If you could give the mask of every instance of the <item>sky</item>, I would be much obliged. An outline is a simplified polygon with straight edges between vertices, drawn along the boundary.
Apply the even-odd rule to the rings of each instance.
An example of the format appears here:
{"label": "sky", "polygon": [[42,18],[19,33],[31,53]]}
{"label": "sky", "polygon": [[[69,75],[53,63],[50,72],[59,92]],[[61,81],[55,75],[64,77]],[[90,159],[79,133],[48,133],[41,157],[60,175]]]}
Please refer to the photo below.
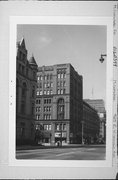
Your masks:
{"label": "sky", "polygon": [[96,25],[17,25],[17,41],[20,41],[23,36],[25,40],[26,48],[28,51],[28,60],[33,54],[38,66],[60,64],[66,63],[70,63],[78,73],[83,76],[83,99],[103,99],[105,102],[106,90],[106,60],[102,63],[99,61],[101,54],[106,54],[107,40],[106,36],[107,36],[106,26]]}

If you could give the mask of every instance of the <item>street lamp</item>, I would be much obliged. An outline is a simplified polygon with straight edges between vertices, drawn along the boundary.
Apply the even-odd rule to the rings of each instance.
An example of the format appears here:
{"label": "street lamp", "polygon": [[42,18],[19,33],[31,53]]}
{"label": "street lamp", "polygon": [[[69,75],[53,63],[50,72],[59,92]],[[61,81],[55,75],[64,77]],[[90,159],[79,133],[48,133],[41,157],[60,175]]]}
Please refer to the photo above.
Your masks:
{"label": "street lamp", "polygon": [[101,54],[101,56],[99,60],[102,64],[104,60],[104,57],[108,56],[105,54]]}

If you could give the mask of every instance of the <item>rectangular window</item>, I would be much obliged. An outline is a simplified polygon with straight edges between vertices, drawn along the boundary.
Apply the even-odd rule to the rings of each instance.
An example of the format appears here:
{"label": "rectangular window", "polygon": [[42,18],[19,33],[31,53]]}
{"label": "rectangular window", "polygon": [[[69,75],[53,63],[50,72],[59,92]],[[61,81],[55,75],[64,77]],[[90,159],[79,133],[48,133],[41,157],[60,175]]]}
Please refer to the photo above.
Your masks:
{"label": "rectangular window", "polygon": [[51,94],[50,93],[49,89],[47,92],[47,95]]}
{"label": "rectangular window", "polygon": [[44,115],[44,120],[48,119],[47,118],[47,115],[45,113]]}
{"label": "rectangular window", "polygon": [[64,73],[63,76],[63,78],[66,78],[66,73]]}
{"label": "rectangular window", "polygon": [[61,75],[59,72],[57,75],[58,80],[59,78],[60,80]]}
{"label": "rectangular window", "polygon": [[58,94],[60,94],[60,90],[58,88],[57,93]]}
{"label": "rectangular window", "polygon": [[63,73],[61,73],[61,78],[63,78]]}
{"label": "rectangular window", "polygon": [[46,90],[44,90],[44,95],[46,95]]}
{"label": "rectangular window", "polygon": [[36,94],[39,95],[39,91],[38,90]]}
{"label": "rectangular window", "polygon": [[45,84],[44,82],[44,88],[48,87],[47,86],[46,82]]}
{"label": "rectangular window", "polygon": [[40,91],[39,94],[42,95],[42,91]]}
{"label": "rectangular window", "polygon": [[40,75],[40,80],[42,80],[42,75]]}
{"label": "rectangular window", "polygon": [[47,76],[45,74],[44,76],[44,80],[47,80]]}
{"label": "rectangular window", "polygon": [[47,129],[51,130],[51,125],[49,123],[49,128]]}
{"label": "rectangular window", "polygon": [[37,78],[37,81],[41,80],[40,79],[39,75]]}
{"label": "rectangular window", "polygon": [[51,82],[50,85],[50,87],[53,87],[53,82]]}
{"label": "rectangular window", "polygon": [[65,94],[65,89],[63,89],[63,94]]}
{"label": "rectangular window", "polygon": [[51,96],[53,93],[51,89],[50,92]]}
{"label": "rectangular window", "polygon": [[63,124],[63,130],[66,130],[66,124]]}
{"label": "rectangular window", "polygon": [[64,80],[63,84],[64,88],[66,86],[66,82]]}
{"label": "rectangular window", "polygon": [[61,94],[63,94],[63,89],[61,89]]}

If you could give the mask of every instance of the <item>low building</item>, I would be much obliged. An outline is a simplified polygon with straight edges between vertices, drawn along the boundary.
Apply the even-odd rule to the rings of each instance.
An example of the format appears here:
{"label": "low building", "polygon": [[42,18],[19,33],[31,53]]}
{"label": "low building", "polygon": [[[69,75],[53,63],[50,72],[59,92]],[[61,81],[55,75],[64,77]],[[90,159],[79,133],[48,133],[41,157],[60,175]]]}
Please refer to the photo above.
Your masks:
{"label": "low building", "polygon": [[35,117],[35,100],[36,96],[35,93],[37,85],[37,75],[36,77],[37,69],[37,65],[35,60],[33,56],[28,60],[27,59],[27,51],[24,38],[23,37],[21,41],[17,43],[17,49],[16,66],[17,64],[16,71],[17,71],[16,74],[16,143],[19,144],[23,144],[32,143],[30,142],[34,141],[35,131],[34,127]]}
{"label": "low building", "polygon": [[99,136],[100,120],[100,119],[96,110],[87,103],[84,100],[83,103],[83,114],[82,129],[82,143],[85,144],[97,143],[98,138]]}
{"label": "low building", "polygon": [[59,65],[47,66],[43,66],[38,68],[37,77],[37,83],[36,106],[36,120],[35,124],[36,128],[36,137],[35,135],[36,140],[40,143],[52,144],[53,145],[58,143],[62,144],[75,143],[81,143],[82,137],[81,131],[82,111],[82,76],[79,75],[74,69],[71,64],[57,64]]}
{"label": "low building", "polygon": [[99,138],[104,141],[106,140],[106,112],[104,102],[102,99],[85,99],[84,101],[86,102],[95,109],[96,109],[97,112],[99,116],[100,120],[100,127]]}

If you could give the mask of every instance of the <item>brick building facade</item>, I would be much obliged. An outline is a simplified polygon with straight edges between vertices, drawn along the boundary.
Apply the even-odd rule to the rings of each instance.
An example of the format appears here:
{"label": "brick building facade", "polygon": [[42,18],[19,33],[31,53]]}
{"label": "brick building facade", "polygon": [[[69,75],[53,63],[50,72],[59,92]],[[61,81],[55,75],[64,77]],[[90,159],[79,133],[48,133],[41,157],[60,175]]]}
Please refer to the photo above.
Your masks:
{"label": "brick building facade", "polygon": [[59,65],[47,66],[43,66],[38,68],[37,77],[37,81],[36,104],[36,120],[35,124],[36,128],[36,137],[35,135],[36,140],[42,143],[52,144],[53,145],[57,143],[57,142],[61,144],[76,143],[81,143],[82,137],[81,131],[82,111],[82,90],[82,76],[79,75],[74,69],[71,64],[57,64]]}
{"label": "brick building facade", "polygon": [[83,102],[83,114],[82,129],[82,142],[83,144],[88,143],[86,144],[96,143],[98,139],[99,135],[100,127],[100,119],[97,112],[94,108],[84,101]]}

